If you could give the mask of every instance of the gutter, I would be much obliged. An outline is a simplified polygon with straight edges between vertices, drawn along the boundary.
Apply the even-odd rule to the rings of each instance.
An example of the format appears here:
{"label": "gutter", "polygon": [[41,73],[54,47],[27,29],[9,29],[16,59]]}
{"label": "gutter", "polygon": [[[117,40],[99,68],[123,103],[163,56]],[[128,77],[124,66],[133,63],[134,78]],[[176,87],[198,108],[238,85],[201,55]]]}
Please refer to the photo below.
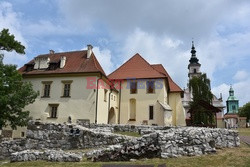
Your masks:
{"label": "gutter", "polygon": [[119,106],[118,119],[118,124],[120,124],[120,116],[121,106],[120,108],[121,104],[121,79],[120,81],[120,85],[119,98]]}
{"label": "gutter", "polygon": [[[110,99],[112,91],[111,87],[110,89],[109,96],[108,109],[108,116],[109,116],[110,104]],[[107,122],[109,125],[109,117]]]}

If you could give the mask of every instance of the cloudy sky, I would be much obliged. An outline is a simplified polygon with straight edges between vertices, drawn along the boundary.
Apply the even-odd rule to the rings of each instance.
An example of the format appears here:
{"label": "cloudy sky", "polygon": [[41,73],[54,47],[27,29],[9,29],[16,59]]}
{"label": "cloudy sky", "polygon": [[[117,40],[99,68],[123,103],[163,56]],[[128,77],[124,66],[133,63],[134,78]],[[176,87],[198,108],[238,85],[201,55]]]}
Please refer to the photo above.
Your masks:
{"label": "cloudy sky", "polygon": [[159,63],[163,64],[172,77],[182,88],[186,86],[188,78],[187,74],[188,72],[187,68],[190,55],[191,41],[194,39],[197,55],[202,65],[201,70],[207,74],[211,80],[212,90],[215,95],[219,96],[221,92],[225,101],[228,96],[228,91],[231,84],[235,91],[235,95],[239,98],[241,106],[250,100],[250,11],[250,2],[247,0],[212,0],[208,1],[204,0],[125,0],[53,0],[0,0],[0,29],[4,28],[8,28],[22,44],[26,46],[26,55],[20,55],[13,53],[9,53],[5,55],[4,62],[9,63],[16,64],[20,67],[35,56],[47,53],[52,49],[59,52],[85,49],[87,44],[92,44],[94,47],[94,51],[105,71],[108,74],[118,67],[136,53],[141,54],[150,64]]}

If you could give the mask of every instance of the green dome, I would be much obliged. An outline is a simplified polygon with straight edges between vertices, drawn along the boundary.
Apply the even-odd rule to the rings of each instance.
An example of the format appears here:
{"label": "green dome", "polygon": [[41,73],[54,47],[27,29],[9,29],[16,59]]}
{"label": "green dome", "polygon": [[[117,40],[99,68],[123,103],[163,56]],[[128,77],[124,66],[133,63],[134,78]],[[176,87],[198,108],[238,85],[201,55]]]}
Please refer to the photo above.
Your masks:
{"label": "green dome", "polygon": [[229,101],[233,101],[238,100],[235,96],[229,96],[227,100]]}
{"label": "green dome", "polygon": [[227,100],[230,101],[234,101],[238,100],[234,95],[234,91],[231,85],[229,91],[229,96]]}

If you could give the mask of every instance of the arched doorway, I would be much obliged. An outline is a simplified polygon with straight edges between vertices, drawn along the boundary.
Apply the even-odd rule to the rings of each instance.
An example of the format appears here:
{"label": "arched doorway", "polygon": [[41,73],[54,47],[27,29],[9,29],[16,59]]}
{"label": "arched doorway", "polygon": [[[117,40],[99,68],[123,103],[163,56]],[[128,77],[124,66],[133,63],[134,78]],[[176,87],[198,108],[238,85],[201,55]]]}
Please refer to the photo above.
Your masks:
{"label": "arched doorway", "polygon": [[115,111],[113,107],[111,107],[109,111],[108,120],[108,124],[115,124],[116,122]]}

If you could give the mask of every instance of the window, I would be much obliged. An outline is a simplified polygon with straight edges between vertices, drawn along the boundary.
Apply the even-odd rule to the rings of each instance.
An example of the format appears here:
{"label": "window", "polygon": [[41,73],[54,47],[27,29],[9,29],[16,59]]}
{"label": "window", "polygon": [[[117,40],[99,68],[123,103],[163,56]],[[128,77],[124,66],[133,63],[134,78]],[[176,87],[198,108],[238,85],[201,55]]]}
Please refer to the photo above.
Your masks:
{"label": "window", "polygon": [[70,97],[70,95],[71,85],[72,81],[62,81],[63,85],[63,93],[62,97]]}
{"label": "window", "polygon": [[136,100],[134,99],[130,99],[130,110],[129,117],[129,121],[136,121]]}
{"label": "window", "polygon": [[50,118],[57,118],[58,104],[50,104]]}
{"label": "window", "polygon": [[41,97],[50,97],[50,93],[51,85],[52,81],[45,81],[41,82],[43,83],[43,96]]}
{"label": "window", "polygon": [[131,81],[130,84],[130,94],[136,94],[137,92],[137,82],[135,81]]}
{"label": "window", "polygon": [[70,83],[66,83],[68,84],[64,84],[64,92],[63,96],[66,97],[70,97]]}
{"label": "window", "polygon": [[25,137],[25,132],[21,132],[21,137]]}
{"label": "window", "polygon": [[149,106],[149,120],[153,120],[154,118],[154,107],[153,106]]}
{"label": "window", "polygon": [[194,71],[195,74],[197,72],[195,68]]}
{"label": "window", "polygon": [[116,96],[114,94],[114,102],[116,100]]}
{"label": "window", "polygon": [[113,100],[113,95],[111,93],[111,100]]}
{"label": "window", "polygon": [[155,81],[147,81],[147,93],[155,93]]}
{"label": "window", "polygon": [[107,91],[108,93],[107,89],[104,89],[104,100],[106,103],[107,99]]}

